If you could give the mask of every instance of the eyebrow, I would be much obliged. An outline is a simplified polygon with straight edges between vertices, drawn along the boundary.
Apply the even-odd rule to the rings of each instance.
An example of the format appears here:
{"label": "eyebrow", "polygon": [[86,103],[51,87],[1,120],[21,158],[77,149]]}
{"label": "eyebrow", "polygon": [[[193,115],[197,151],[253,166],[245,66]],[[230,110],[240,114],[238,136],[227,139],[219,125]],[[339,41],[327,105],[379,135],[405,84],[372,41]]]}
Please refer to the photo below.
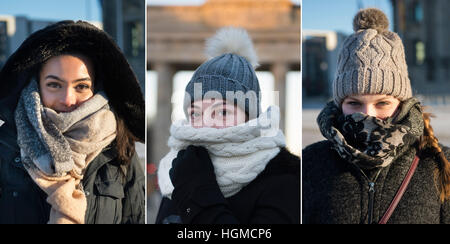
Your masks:
{"label": "eyebrow", "polygon": [[[67,81],[57,76],[53,75],[48,75],[44,78],[47,79],[53,79],[63,82],[67,83]],[[80,78],[73,81],[73,83],[76,83],[86,81],[92,81],[91,78],[87,77],[83,77],[85,78]]]}
{"label": "eyebrow", "polygon": [[[225,105],[227,104],[226,101],[222,101],[224,102],[219,102],[212,105],[211,107],[214,108],[221,105]],[[197,105],[192,104],[191,107],[193,109],[198,108],[196,109],[200,109],[202,107]]]}
{"label": "eyebrow", "polygon": [[[375,102],[379,102],[383,100],[390,99],[386,96],[375,100]],[[363,101],[356,98],[349,97],[350,100],[356,101],[362,103]]]}
{"label": "eyebrow", "polygon": [[202,108],[200,106],[191,104],[190,108],[193,109],[197,109]]}
{"label": "eyebrow", "polygon": [[221,103],[219,102],[211,106],[211,108],[215,108],[222,105],[227,105],[226,101],[224,101]]}

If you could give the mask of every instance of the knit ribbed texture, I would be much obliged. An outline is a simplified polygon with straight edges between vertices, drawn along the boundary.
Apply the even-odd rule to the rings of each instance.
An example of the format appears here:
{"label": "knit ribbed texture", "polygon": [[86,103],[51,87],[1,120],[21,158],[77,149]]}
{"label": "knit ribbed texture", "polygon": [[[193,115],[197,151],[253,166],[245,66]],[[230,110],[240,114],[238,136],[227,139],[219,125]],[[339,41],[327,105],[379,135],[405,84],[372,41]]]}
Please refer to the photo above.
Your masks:
{"label": "knit ribbed texture", "polygon": [[278,127],[280,118],[279,107],[271,106],[256,119],[248,121],[247,123],[222,129],[210,128],[193,128],[187,120],[176,121],[171,127],[168,145],[171,150],[161,161],[159,165],[158,176],[158,182],[162,195],[171,198],[174,187],[170,179],[169,174],[173,161],[177,156],[179,151],[184,149],[191,145],[198,146],[202,146],[206,148],[213,164],[217,182],[222,193],[226,198],[236,194],[244,187],[256,178],[265,168],[268,162],[280,152],[280,148],[285,147],[285,138],[283,133]]}
{"label": "knit ribbed texture", "polygon": [[[259,82],[256,76],[254,69],[246,59],[238,55],[232,54],[223,54],[204,63],[196,70],[192,78],[186,88],[186,93],[190,95],[185,97],[184,108],[185,113],[193,101],[205,98],[218,98],[219,94],[222,99],[235,103],[250,115],[253,114],[253,118],[258,116],[260,112],[260,102],[259,95],[260,91]],[[195,91],[196,84],[199,88],[201,83],[201,90]],[[237,96],[227,97],[227,92]],[[242,93],[242,97],[238,96]]]}
{"label": "knit ribbed texture", "polygon": [[233,28],[225,28],[218,31],[216,35],[207,41],[208,56],[212,59],[210,59],[198,67],[186,88],[186,95],[184,101],[184,110],[187,116],[187,109],[193,101],[210,98],[219,98],[234,103],[246,112],[250,119],[258,118],[260,111],[260,86],[254,68],[252,64],[256,64],[256,54],[249,36],[245,30]]}
{"label": "knit ribbed texture", "polygon": [[[406,100],[412,96],[412,91],[408,74],[403,45],[399,36],[395,33],[385,30],[380,30],[379,27],[374,25],[373,28],[366,26],[362,26],[346,39],[339,54],[336,76],[333,82],[333,97],[336,104],[340,106],[345,98],[350,95],[373,94],[380,95],[384,94],[393,96],[402,101]],[[354,19],[365,18],[361,16],[367,9],[359,12]],[[379,10],[377,14],[383,13]]]}

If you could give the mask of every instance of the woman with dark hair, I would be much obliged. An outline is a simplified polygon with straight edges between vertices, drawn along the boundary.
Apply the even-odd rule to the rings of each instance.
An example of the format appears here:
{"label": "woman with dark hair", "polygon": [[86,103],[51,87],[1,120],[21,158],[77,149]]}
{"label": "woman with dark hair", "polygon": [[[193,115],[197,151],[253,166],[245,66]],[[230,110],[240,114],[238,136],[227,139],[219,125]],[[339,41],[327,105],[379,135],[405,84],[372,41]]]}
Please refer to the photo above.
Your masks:
{"label": "woman with dark hair", "polygon": [[358,223],[362,224],[429,223],[450,223],[450,149],[439,144],[430,125],[430,114],[425,112],[418,99],[412,96],[412,91],[407,69],[402,41],[397,34],[388,30],[388,20],[384,13],[377,9],[370,8],[359,11],[353,21],[354,33],[346,39],[340,52],[336,77],[333,83],[333,101],[329,102],[318,116],[317,121],[322,134],[327,140],[311,144],[303,150],[303,223]]}
{"label": "woman with dark hair", "polygon": [[63,21],[49,26],[30,35],[6,63],[0,73],[0,119],[4,122],[0,128],[0,223],[144,223],[145,203],[145,177],[135,151],[135,141],[144,142],[144,99],[136,77],[121,51],[114,42],[105,32],[86,22]]}

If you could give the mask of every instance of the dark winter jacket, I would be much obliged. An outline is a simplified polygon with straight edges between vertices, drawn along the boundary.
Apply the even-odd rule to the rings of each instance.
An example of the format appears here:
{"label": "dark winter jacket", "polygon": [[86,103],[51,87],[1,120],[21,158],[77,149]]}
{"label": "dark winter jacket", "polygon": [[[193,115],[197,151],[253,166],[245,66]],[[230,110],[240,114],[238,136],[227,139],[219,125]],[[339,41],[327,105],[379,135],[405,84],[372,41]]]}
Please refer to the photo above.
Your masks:
{"label": "dark winter jacket", "polygon": [[225,198],[220,192],[217,194],[207,194],[212,197],[205,198],[205,194],[197,194],[188,200],[186,204],[188,211],[185,209],[179,209],[173,201],[167,198],[163,198],[156,221],[157,224],[166,223],[181,223],[181,220],[188,220],[183,223],[196,224],[211,224],[215,223],[226,224],[234,223],[249,224],[300,223],[300,159],[283,148],[278,155],[269,162],[263,172],[239,192],[231,197]]}
{"label": "dark winter jacket", "polygon": [[[367,224],[368,220],[369,190],[368,182],[357,168],[344,160],[333,150],[331,142],[323,141],[311,145],[305,148],[302,155],[303,185],[302,197],[303,203],[302,218],[304,224],[315,223],[340,224]],[[422,155],[417,168],[403,196],[387,224],[426,223],[433,224],[450,223],[450,202],[446,201],[442,204],[439,199],[439,194],[434,179],[434,175],[437,164],[431,156]],[[380,220],[388,208],[412,163],[416,153],[416,149],[412,147],[387,167],[382,169],[375,183],[373,219],[376,224]],[[369,179],[373,179],[378,170],[365,171]],[[445,155],[450,159],[450,149],[444,147]]]}
{"label": "dark winter jacket", "polygon": [[[140,163],[135,155],[126,171],[126,176],[124,177],[123,171],[118,163],[114,147],[107,147],[88,165],[82,182],[87,199],[88,207],[86,211],[85,224],[144,223],[145,203],[145,177]],[[46,201],[47,196],[34,182],[28,174],[21,161],[20,153],[16,143],[14,147],[14,139],[6,134],[6,127],[1,126],[0,131],[0,184],[1,188],[0,199],[0,225],[9,223],[16,224],[28,223],[33,224],[46,224],[50,214],[50,206]]]}
{"label": "dark winter jacket", "polygon": [[[46,202],[46,195],[32,180],[22,165],[18,146],[14,114],[21,91],[37,73],[43,63],[53,57],[63,54],[80,53],[90,58],[94,66],[96,76],[94,88],[104,91],[108,98],[111,109],[118,118],[122,118],[126,126],[137,139],[143,142],[145,138],[145,107],[142,93],[135,75],[120,49],[107,34],[88,23],[84,22],[63,21],[49,26],[30,35],[10,57],[0,72],[0,120],[4,121],[0,128],[0,223],[47,223],[50,207]],[[87,223],[144,223],[145,201],[145,182],[143,170],[135,155],[126,169],[122,169],[118,163],[114,142],[106,148],[88,165],[82,182],[86,193],[88,206],[85,219]],[[120,173],[126,171],[126,176]]]}

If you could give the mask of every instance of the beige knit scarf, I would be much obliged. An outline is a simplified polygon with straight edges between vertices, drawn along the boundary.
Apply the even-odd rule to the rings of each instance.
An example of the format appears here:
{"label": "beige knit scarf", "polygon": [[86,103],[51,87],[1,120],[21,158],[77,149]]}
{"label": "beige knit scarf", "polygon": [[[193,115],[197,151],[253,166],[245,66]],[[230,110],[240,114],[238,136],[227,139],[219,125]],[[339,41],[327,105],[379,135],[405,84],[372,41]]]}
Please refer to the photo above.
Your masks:
{"label": "beige knit scarf", "polygon": [[106,96],[99,92],[72,112],[64,113],[58,113],[53,110],[42,105],[36,81],[33,80],[23,91],[15,112],[15,116],[18,138],[18,144],[20,148],[22,160],[26,169],[33,180],[48,196],[47,202],[52,206],[48,224],[55,224],[84,223],[87,201],[81,183],[85,169],[92,160],[107,146],[116,138],[116,123],[115,116],[109,108]]}

